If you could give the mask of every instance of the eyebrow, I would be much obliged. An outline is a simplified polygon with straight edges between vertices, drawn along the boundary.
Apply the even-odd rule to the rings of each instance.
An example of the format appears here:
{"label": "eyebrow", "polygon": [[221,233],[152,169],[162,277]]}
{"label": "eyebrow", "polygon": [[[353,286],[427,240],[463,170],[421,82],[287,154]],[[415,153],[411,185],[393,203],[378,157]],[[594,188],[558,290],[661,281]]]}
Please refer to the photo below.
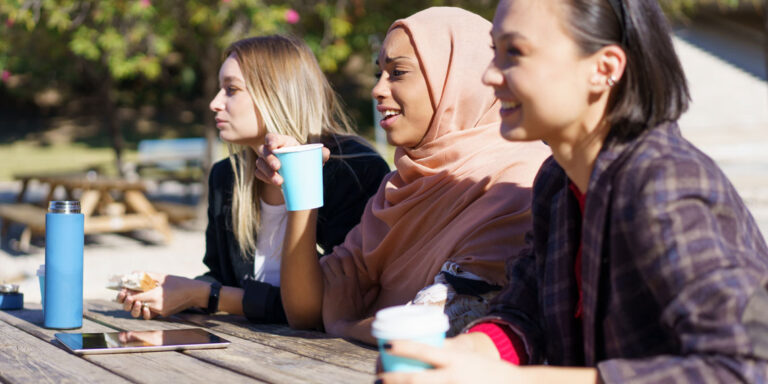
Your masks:
{"label": "eyebrow", "polygon": [[498,35],[494,35],[493,30],[490,34],[492,39],[505,40],[511,40],[515,39],[524,40],[528,40],[525,36],[516,31],[504,32]]}
{"label": "eyebrow", "polygon": [[225,76],[220,83],[221,84],[239,83],[240,83],[244,82],[240,79],[236,77],[232,76]]}
{"label": "eyebrow", "polygon": [[[412,61],[412,58],[407,56],[397,56],[392,58],[388,57],[385,58],[385,63],[388,64],[395,61],[403,59],[410,60]],[[379,59],[377,58],[375,62],[376,65],[378,66],[380,63]]]}

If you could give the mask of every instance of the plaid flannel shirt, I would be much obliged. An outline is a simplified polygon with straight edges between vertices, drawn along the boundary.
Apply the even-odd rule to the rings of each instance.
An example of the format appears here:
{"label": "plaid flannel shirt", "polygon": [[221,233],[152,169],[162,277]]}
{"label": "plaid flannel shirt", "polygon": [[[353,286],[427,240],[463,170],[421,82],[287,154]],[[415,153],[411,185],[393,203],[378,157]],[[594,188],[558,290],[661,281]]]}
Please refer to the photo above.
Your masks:
{"label": "plaid flannel shirt", "polygon": [[[562,168],[550,158],[543,165],[534,184],[533,236],[529,236],[530,248],[508,262],[509,284],[494,300],[489,316],[480,320],[506,323],[522,338],[532,364],[597,367],[602,382],[653,383],[768,382],[768,250],[759,229],[732,185],[713,161],[684,139],[675,124],[665,124],[650,130],[630,142],[607,141],[599,155],[589,182],[584,218],[580,222],[578,203],[568,189],[568,179]],[[574,319],[578,293],[573,267],[580,234],[582,247],[583,319]]]}

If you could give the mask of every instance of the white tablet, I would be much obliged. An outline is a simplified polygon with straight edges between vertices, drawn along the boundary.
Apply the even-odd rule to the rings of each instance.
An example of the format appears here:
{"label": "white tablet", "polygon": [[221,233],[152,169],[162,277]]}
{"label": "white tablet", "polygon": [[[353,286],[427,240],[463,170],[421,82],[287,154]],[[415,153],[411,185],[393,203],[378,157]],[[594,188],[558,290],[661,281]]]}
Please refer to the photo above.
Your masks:
{"label": "white tablet", "polygon": [[75,354],[95,354],[158,351],[215,348],[226,348],[230,342],[205,330],[198,328],[184,329],[145,331],[132,331],[97,333],[56,333],[55,338]]}

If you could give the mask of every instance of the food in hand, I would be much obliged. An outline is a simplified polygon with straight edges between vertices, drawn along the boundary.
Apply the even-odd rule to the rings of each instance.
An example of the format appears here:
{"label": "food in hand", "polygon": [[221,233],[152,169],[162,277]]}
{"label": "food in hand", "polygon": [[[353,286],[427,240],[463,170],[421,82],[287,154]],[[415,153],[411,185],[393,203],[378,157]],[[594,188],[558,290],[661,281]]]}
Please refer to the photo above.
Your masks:
{"label": "food in hand", "polygon": [[145,272],[135,272],[122,275],[115,275],[110,278],[107,287],[111,289],[119,290],[125,288],[136,291],[147,291],[156,287],[158,283]]}

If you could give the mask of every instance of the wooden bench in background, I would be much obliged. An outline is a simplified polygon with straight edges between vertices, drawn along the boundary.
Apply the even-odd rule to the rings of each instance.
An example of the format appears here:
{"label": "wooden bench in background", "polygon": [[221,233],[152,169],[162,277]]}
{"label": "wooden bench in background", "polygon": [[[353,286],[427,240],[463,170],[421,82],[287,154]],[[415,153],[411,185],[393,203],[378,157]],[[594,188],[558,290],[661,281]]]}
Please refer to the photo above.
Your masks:
{"label": "wooden bench in background", "polygon": [[[187,185],[201,181],[203,176],[203,166],[206,156],[207,143],[205,138],[180,138],[176,139],[163,139],[143,140],[138,143],[138,159],[136,167],[136,171],[139,177],[145,180],[153,180],[160,183],[167,181],[175,181]],[[214,145],[214,154],[217,158],[219,145]]]}
{"label": "wooden bench in background", "polygon": [[179,224],[189,220],[193,220],[197,218],[199,214],[198,207],[193,205],[164,201],[154,201],[153,204],[157,210],[166,214],[170,222],[174,224]]}
{"label": "wooden bench in background", "polygon": [[[135,170],[142,180],[153,181],[159,185],[169,182],[177,182],[185,188],[187,197],[191,197],[189,191],[192,184],[201,183],[205,176],[203,166],[206,155],[207,143],[205,138],[179,138],[175,139],[157,139],[140,141],[138,147],[138,162]],[[155,208],[167,214],[170,221],[176,224],[197,218],[199,213],[197,207],[192,203],[188,204],[165,201],[153,201]],[[221,157],[221,144],[217,142],[214,146],[214,160]]]}
{"label": "wooden bench in background", "polygon": [[[54,193],[57,188],[64,188],[66,200],[80,200],[81,210],[85,217],[84,226],[84,234],[111,233],[126,232],[145,229],[156,230],[163,236],[165,242],[171,242],[172,235],[167,214],[158,211],[146,197],[144,183],[115,179],[92,179],[70,176],[65,177],[24,175],[18,177],[22,182],[22,192],[17,199],[17,203],[0,205],[0,215],[3,239],[7,238],[10,223],[20,223],[24,228],[20,237],[18,249],[24,252],[28,252],[32,235],[45,235],[45,215],[47,211],[46,203],[54,198]],[[47,198],[38,205],[25,203],[23,194],[32,180],[48,185],[49,191]]]}
{"label": "wooden bench in background", "polygon": [[32,235],[45,235],[45,215],[47,211],[43,208],[30,204],[18,204],[0,204],[0,225],[2,228],[1,235],[3,240],[8,237],[8,231],[10,223],[18,223],[24,226],[18,244],[18,249],[24,252],[28,252]]}

